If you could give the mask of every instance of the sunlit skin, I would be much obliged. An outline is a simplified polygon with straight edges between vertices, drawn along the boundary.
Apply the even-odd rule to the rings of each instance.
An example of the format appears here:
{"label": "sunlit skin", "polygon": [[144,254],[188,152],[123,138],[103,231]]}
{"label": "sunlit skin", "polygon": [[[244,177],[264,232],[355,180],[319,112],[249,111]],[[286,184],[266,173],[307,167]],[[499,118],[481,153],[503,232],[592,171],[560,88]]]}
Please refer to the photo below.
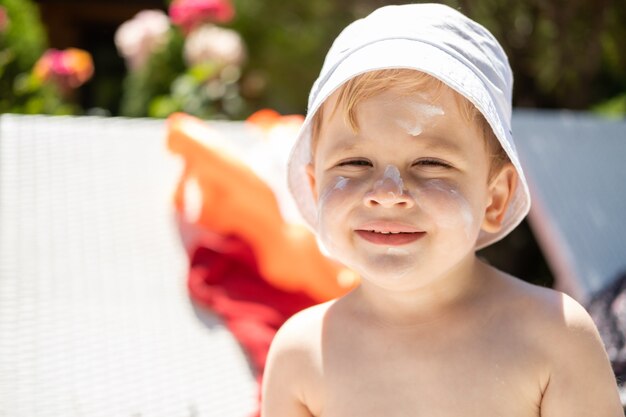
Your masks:
{"label": "sunlit skin", "polygon": [[[531,285],[496,270],[477,259],[474,250],[479,231],[497,232],[516,184],[516,172],[509,164],[489,178],[490,158],[478,128],[461,115],[453,92],[445,88],[439,95],[404,95],[392,90],[364,101],[357,106],[358,132],[345,123],[342,110],[326,111],[312,161],[308,170],[318,212],[317,233],[331,255],[361,273],[361,284],[345,297],[301,312],[288,321],[275,338],[268,359],[263,388],[263,417],[302,416],[345,417],[351,416],[506,417],[622,416],[614,378],[594,325],[581,305],[561,293]],[[443,109],[428,116],[413,113],[422,104]],[[336,95],[329,97],[326,109],[333,109]]]}
{"label": "sunlit skin", "polygon": [[[393,90],[363,102],[358,109],[359,129],[357,133],[345,125],[339,111],[327,121],[316,149],[314,164],[310,168],[311,181],[318,197],[318,233],[332,255],[361,274],[367,285],[374,284],[382,288],[402,292],[402,297],[408,297],[409,290],[421,290],[432,281],[446,274],[452,268],[472,261],[474,244],[480,230],[482,218],[491,198],[488,185],[489,160],[479,132],[453,111],[457,106],[452,94],[440,96],[441,103],[453,109],[434,118],[416,117],[413,112],[422,98],[398,96]],[[415,240],[401,245],[394,244],[404,236]],[[414,119],[420,119],[420,133],[415,136]],[[388,248],[400,246],[404,253],[389,253]],[[399,235],[382,235],[376,232],[406,232]],[[343,187],[336,187],[338,181],[342,181]]]}

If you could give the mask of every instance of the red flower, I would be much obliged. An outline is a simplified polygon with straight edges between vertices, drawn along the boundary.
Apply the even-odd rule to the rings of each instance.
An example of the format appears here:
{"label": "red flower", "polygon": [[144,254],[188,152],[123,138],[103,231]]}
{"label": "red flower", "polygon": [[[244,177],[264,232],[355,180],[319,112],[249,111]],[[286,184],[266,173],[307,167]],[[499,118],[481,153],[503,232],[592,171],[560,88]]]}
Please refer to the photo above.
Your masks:
{"label": "red flower", "polygon": [[49,49],[39,59],[35,65],[33,71],[34,76],[43,82],[50,81],[57,83],[63,89],[72,89],[80,86],[90,79],[93,74],[94,70],[93,62],[90,54],[83,50],[75,48],[69,48],[65,50]]}
{"label": "red flower", "polygon": [[234,16],[235,12],[233,7],[228,0],[176,0],[169,6],[169,13],[172,23],[181,26],[185,32],[188,32],[201,23],[207,22],[218,23],[225,23],[230,21]]}
{"label": "red flower", "polygon": [[9,24],[9,20],[7,11],[4,7],[0,6],[0,33],[1,33],[5,32]]}

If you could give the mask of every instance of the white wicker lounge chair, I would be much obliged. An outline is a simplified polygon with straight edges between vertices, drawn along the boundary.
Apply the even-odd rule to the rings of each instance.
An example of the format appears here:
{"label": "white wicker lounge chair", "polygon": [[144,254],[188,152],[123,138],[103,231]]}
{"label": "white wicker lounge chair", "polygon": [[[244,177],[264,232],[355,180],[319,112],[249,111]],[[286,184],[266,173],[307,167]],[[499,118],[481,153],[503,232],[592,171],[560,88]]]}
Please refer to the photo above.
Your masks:
{"label": "white wicker lounge chair", "polygon": [[92,118],[68,118],[2,115],[0,125],[0,417],[86,416],[243,417],[256,407],[257,385],[241,348],[218,319],[190,304],[185,287],[187,261],[170,208],[171,192],[183,165],[166,151],[163,121]]}

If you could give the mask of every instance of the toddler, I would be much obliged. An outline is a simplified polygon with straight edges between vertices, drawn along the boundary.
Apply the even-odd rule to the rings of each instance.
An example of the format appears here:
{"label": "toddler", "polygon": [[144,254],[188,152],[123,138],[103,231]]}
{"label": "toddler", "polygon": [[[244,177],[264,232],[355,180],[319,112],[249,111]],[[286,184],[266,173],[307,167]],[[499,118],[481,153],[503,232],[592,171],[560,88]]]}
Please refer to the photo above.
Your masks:
{"label": "toddler", "polygon": [[262,416],[385,417],[527,417],[623,417],[614,376],[592,320],[579,304],[562,293],[528,284],[479,261],[474,252],[504,237],[523,219],[530,207],[529,193],[510,131],[512,75],[505,53],[494,37],[483,27],[449,7],[434,3],[384,7],[347,27],[333,43],[310,95],[308,114],[289,160],[289,185],[304,219],[311,225],[330,255],[360,274],[360,284],[344,297],[306,310],[292,317],[279,331],[271,346],[263,384]]}

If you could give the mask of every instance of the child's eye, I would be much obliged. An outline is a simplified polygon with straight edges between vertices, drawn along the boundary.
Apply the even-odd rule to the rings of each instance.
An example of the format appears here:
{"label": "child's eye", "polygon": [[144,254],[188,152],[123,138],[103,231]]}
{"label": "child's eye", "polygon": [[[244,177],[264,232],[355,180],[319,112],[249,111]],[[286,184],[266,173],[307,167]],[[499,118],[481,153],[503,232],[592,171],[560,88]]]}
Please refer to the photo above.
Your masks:
{"label": "child's eye", "polygon": [[417,161],[413,164],[416,166],[424,167],[429,168],[451,168],[452,166],[448,163],[444,161],[438,159],[432,158],[425,158]]}
{"label": "child's eye", "polygon": [[351,166],[359,167],[368,166],[372,166],[372,163],[367,160],[358,159],[354,160],[351,160],[343,161],[338,164],[338,166],[342,167]]}

